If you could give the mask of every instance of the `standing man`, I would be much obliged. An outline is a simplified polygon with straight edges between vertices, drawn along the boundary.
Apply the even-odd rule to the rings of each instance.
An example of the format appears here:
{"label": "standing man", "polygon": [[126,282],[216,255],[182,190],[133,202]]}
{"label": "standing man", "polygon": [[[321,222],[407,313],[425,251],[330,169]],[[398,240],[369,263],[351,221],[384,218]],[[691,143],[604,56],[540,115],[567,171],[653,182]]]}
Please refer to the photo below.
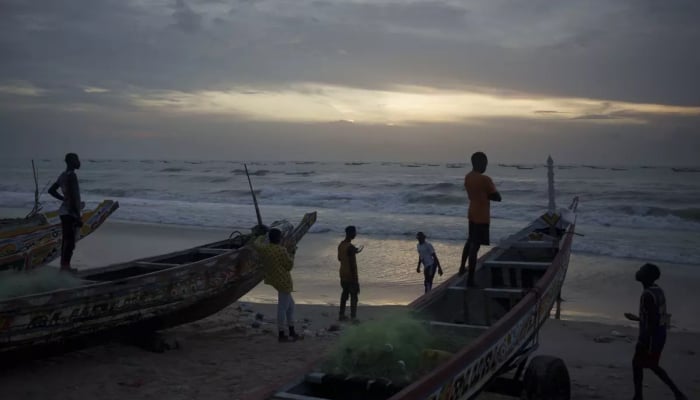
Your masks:
{"label": "standing man", "polygon": [[[260,257],[264,273],[264,283],[273,286],[278,292],[277,318],[278,328],[278,338],[279,342],[288,342],[297,340],[299,337],[295,331],[294,322],[294,310],[295,304],[292,296],[293,284],[291,273],[293,266],[293,260],[286,248],[281,244],[282,232],[278,229],[274,228],[269,231],[268,235],[269,243],[265,243],[264,235],[259,236],[254,243]],[[289,332],[289,337],[284,333],[285,323],[286,321]]]}
{"label": "standing man", "polygon": [[673,392],[676,400],[687,400],[687,398],[673,382],[664,369],[660,368],[659,361],[666,339],[667,332],[670,323],[666,308],[665,292],[654,283],[660,276],[660,269],[654,264],[646,263],[636,272],[635,279],[643,285],[644,290],[640,299],[639,316],[625,312],[626,317],[633,321],[639,321],[639,335],[633,360],[634,400],[642,400],[643,368],[650,368]]}
{"label": "standing man", "polygon": [[501,201],[501,197],[490,177],[484,174],[488,163],[487,156],[482,152],[476,152],[471,157],[473,170],[465,176],[464,185],[469,200],[468,219],[469,223],[468,238],[464,246],[459,270],[459,274],[463,275],[465,271],[465,264],[468,257],[468,271],[467,286],[474,286],[474,275],[476,267],[477,257],[480,245],[489,245],[490,207],[490,201]]}
{"label": "standing man", "polygon": [[[75,246],[77,229],[82,227],[81,213],[80,212],[82,205],[78,181],[75,171],[80,168],[80,161],[77,154],[73,153],[68,153],[65,157],[66,169],[58,178],[56,182],[49,188],[48,193],[55,198],[62,202],[59,212],[62,228],[62,246],[61,253],[60,270],[66,272],[74,271],[71,267],[71,260]],[[62,194],[58,194],[58,188],[61,189]]]}
{"label": "standing man", "polygon": [[358,298],[360,291],[357,266],[356,255],[362,251],[363,247],[356,248],[351,242],[356,236],[356,226],[346,226],[345,231],[346,235],[344,240],[338,245],[338,259],[340,262],[340,277],[342,292],[340,302],[339,321],[346,321],[347,318],[345,314],[346,304],[349,296],[351,304],[351,320],[355,323],[359,322],[356,317]]}
{"label": "standing man", "polygon": [[434,276],[437,268],[438,275],[442,276],[443,274],[440,263],[433,247],[430,243],[426,241],[426,235],[422,232],[417,232],[416,239],[418,240],[417,249],[419,256],[416,273],[421,273],[421,262],[424,267],[424,281],[425,293],[429,292],[432,288]]}

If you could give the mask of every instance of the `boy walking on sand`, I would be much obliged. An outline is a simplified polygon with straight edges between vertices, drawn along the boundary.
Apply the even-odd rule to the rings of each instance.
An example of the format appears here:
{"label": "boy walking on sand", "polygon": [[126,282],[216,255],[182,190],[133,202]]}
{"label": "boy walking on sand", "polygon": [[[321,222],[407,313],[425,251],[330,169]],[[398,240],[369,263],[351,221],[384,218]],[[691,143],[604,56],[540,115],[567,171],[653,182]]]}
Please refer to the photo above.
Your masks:
{"label": "boy walking on sand", "polygon": [[460,276],[465,273],[465,264],[468,258],[468,271],[467,286],[474,286],[474,275],[476,267],[477,257],[480,245],[489,245],[490,201],[501,201],[501,197],[490,177],[484,174],[488,163],[486,155],[482,152],[476,152],[471,157],[473,170],[465,176],[464,186],[469,198],[468,220],[469,224],[468,237],[463,249],[459,271]]}
{"label": "boy walking on sand", "polygon": [[417,232],[416,239],[418,240],[417,249],[419,257],[417,267],[417,273],[421,273],[421,264],[423,264],[424,280],[425,293],[429,292],[432,288],[434,277],[437,269],[438,274],[442,277],[443,273],[440,263],[433,247],[430,243],[426,241],[426,235],[422,232]]}
{"label": "boy walking on sand", "polygon": [[633,359],[634,400],[642,400],[643,368],[650,368],[673,392],[676,400],[687,400],[687,398],[673,382],[664,369],[660,368],[659,361],[665,343],[670,321],[666,309],[666,303],[664,291],[654,283],[660,276],[660,270],[656,265],[648,263],[642,266],[635,275],[635,279],[643,285],[644,289],[640,299],[639,315],[624,313],[627,318],[634,321],[639,321],[639,335]]}
{"label": "boy walking on sand", "polygon": [[338,259],[340,262],[340,268],[339,272],[341,284],[342,292],[340,300],[339,321],[343,321],[347,320],[345,313],[347,300],[350,298],[350,316],[353,322],[359,322],[356,317],[358,298],[360,291],[357,266],[356,255],[362,251],[363,247],[356,248],[351,242],[356,236],[356,230],[355,226],[346,226],[345,231],[346,235],[344,240],[338,245]]}
{"label": "boy walking on sand", "polygon": [[[280,230],[274,228],[269,231],[268,235],[269,243],[264,242],[264,235],[260,236],[255,242],[255,246],[258,251],[264,271],[264,282],[274,287],[278,293],[277,317],[279,337],[278,338],[279,342],[287,342],[294,341],[300,338],[295,331],[294,322],[294,312],[295,304],[292,296],[293,286],[291,271],[293,267],[293,260],[286,249],[281,243],[282,234]],[[289,332],[289,337],[284,333],[285,323],[286,321]]]}

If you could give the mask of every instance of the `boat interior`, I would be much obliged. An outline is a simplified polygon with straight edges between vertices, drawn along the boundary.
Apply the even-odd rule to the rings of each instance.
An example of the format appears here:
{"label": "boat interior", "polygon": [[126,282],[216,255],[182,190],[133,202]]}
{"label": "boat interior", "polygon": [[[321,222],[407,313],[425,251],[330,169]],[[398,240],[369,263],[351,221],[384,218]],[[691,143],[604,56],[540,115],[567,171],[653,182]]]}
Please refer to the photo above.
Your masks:
{"label": "boat interior", "polygon": [[182,251],[167,254],[100,268],[88,270],[78,275],[82,279],[90,283],[111,281],[129,278],[163,270],[204,261],[220,255],[228,253],[241,247],[245,244],[245,236],[238,236],[233,238]]}

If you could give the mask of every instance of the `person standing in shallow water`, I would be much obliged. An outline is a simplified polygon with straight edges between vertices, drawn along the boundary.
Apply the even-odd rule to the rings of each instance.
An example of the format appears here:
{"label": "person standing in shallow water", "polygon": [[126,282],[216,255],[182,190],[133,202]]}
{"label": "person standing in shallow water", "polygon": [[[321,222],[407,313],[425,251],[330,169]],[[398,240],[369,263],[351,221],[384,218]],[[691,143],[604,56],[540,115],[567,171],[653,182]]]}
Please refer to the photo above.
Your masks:
{"label": "person standing in shallow water", "polygon": [[[81,164],[77,154],[73,153],[68,153],[65,157],[66,169],[58,178],[56,182],[49,188],[48,193],[55,198],[63,202],[59,211],[62,228],[62,242],[60,266],[60,271],[75,271],[71,267],[71,260],[75,246],[77,231],[82,226],[81,213],[82,205],[78,180],[75,171],[80,168]],[[60,187],[62,193],[57,192]]]}
{"label": "person standing in shallow water", "polygon": [[425,294],[432,289],[433,281],[436,272],[436,270],[441,277],[443,274],[439,260],[432,245],[426,241],[426,235],[422,232],[417,232],[416,239],[418,240],[417,249],[419,256],[416,273],[421,273],[421,264],[423,264]]}
{"label": "person standing in shallow water", "polygon": [[356,312],[357,312],[358,296],[360,291],[357,266],[356,255],[362,251],[363,247],[356,248],[351,242],[356,236],[356,230],[355,226],[346,226],[345,231],[346,235],[344,240],[338,245],[338,259],[340,262],[340,269],[339,271],[342,291],[340,300],[339,321],[344,321],[348,319],[345,313],[347,300],[350,298],[350,317],[353,322],[358,322]]}
{"label": "person standing in shallow water", "polygon": [[640,299],[639,316],[631,313],[625,313],[626,317],[633,321],[639,321],[639,335],[633,359],[634,400],[642,400],[643,380],[643,369],[647,368],[652,370],[673,392],[676,400],[687,400],[687,398],[673,382],[664,369],[660,368],[659,361],[666,339],[670,323],[666,308],[665,292],[654,282],[660,278],[660,270],[656,265],[648,263],[642,266],[635,275],[635,279],[643,285],[644,290]]}
{"label": "person standing in shallow water", "polygon": [[467,286],[474,286],[474,275],[476,267],[477,257],[480,246],[490,244],[489,232],[490,226],[490,201],[501,202],[501,196],[490,177],[484,174],[488,163],[486,155],[482,152],[476,152],[471,157],[473,170],[464,177],[464,186],[469,199],[468,220],[468,238],[463,249],[459,271],[459,275],[463,275],[465,271],[465,265],[468,258],[468,271]]}

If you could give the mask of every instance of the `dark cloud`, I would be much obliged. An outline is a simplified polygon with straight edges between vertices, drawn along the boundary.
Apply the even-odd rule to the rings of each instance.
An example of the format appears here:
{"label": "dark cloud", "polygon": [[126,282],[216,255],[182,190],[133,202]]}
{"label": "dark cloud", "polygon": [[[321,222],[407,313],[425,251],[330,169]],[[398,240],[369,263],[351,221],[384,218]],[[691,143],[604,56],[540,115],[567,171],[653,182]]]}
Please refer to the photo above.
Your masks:
{"label": "dark cloud", "polygon": [[199,31],[201,28],[202,20],[202,16],[192,10],[184,0],[176,0],[173,6],[173,16],[175,20],[175,25],[179,28],[188,33],[193,33]]}
{"label": "dark cloud", "polygon": [[554,3],[547,1],[520,3],[493,1],[473,2],[469,9],[440,1],[383,3],[313,2],[298,1],[293,8],[269,1],[234,3],[235,14],[227,15],[230,4],[208,1],[187,2],[176,0],[166,7],[114,0],[99,1],[81,0],[42,2],[6,0],[0,18],[0,52],[7,56],[0,67],[0,78],[45,83],[131,85],[154,88],[190,90],[240,84],[277,85],[306,80],[370,88],[407,84],[449,87],[481,86],[550,95],[672,104],[700,105],[700,86],[696,71],[700,69],[700,54],[695,48],[700,38],[697,21],[700,17],[697,2],[674,0],[667,2],[598,2],[594,8],[585,1]]}
{"label": "dark cloud", "polygon": [[[19,96],[0,93],[0,139],[24,149],[48,131],[62,139],[91,142],[98,132],[117,148],[127,149],[134,132],[156,138],[174,131],[186,142],[184,127],[211,133],[209,145],[216,139],[230,142],[231,124],[266,135],[273,129],[286,129],[315,143],[326,143],[323,135],[307,137],[305,129],[320,133],[320,125],[248,125],[235,119],[193,118],[200,126],[182,121],[185,117],[161,116],[159,120],[132,105],[127,95],[148,90],[226,90],[239,87],[250,93],[279,90],[302,81],[371,89],[387,89],[402,84],[473,90],[517,96],[557,96],[659,104],[700,106],[700,52],[696,51],[700,38],[700,2],[689,0],[627,0],[527,1],[483,0],[466,3],[446,0],[353,2],[326,0],[299,0],[292,3],[276,0],[172,0],[168,3],[115,0],[59,0],[40,2],[28,0],[0,0],[0,87],[6,82],[28,82],[46,91],[40,96]],[[626,138],[641,130],[645,135],[662,134],[687,144],[669,144],[669,149],[697,149],[696,131],[686,118],[653,116],[645,125],[591,124],[592,119],[634,119],[640,117],[603,108],[572,122],[532,122],[531,143],[523,147],[539,152],[543,132],[577,130],[579,137],[625,131]],[[524,123],[490,121],[479,124],[480,132],[489,132],[509,143],[520,143],[516,133]],[[450,143],[447,133],[459,136],[466,128],[438,125],[401,128],[409,136],[424,128]],[[110,89],[105,93],[85,93],[88,86]],[[370,132],[391,134],[393,128],[373,127]],[[535,113],[542,118],[558,110],[539,110]],[[49,151],[60,139],[45,139]],[[396,151],[415,152],[396,143]],[[34,141],[16,136],[21,131]],[[448,145],[443,153],[454,157]],[[355,124],[347,128],[357,135]],[[474,134],[489,143],[494,140]]]}

